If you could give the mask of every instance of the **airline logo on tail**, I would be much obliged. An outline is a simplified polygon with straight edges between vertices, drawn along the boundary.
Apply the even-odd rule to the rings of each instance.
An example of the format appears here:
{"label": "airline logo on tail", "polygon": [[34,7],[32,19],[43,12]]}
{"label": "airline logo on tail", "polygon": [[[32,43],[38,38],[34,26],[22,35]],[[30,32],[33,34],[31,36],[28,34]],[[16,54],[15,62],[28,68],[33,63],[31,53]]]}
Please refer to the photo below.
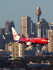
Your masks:
{"label": "airline logo on tail", "polygon": [[17,35],[14,31],[13,38],[15,39]]}
{"label": "airline logo on tail", "polygon": [[15,41],[19,41],[20,39],[20,37],[17,33],[13,27],[12,28],[13,37]]}

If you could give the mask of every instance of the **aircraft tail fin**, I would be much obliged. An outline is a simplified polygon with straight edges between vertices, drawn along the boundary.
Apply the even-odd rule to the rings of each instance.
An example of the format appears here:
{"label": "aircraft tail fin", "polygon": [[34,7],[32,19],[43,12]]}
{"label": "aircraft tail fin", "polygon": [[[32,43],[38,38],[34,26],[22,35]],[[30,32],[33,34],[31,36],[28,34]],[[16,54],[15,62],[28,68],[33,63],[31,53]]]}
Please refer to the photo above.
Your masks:
{"label": "aircraft tail fin", "polygon": [[13,27],[11,28],[12,30],[13,38],[15,41],[19,41],[20,39],[20,37],[17,33]]}

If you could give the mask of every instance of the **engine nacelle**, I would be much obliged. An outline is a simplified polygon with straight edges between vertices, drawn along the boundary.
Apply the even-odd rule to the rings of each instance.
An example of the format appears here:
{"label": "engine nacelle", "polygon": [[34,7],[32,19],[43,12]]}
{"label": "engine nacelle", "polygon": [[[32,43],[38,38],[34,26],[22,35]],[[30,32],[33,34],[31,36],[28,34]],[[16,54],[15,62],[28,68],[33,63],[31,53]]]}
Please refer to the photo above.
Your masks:
{"label": "engine nacelle", "polygon": [[25,43],[28,45],[29,45],[33,44],[30,42]]}

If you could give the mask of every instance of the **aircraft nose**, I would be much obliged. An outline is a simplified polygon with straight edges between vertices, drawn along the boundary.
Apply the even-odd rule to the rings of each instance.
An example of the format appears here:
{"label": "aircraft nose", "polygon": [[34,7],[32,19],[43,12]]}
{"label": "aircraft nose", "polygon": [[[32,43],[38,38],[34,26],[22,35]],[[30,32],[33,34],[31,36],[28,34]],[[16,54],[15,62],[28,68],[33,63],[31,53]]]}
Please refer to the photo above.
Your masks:
{"label": "aircraft nose", "polygon": [[51,40],[48,40],[48,44],[50,41]]}

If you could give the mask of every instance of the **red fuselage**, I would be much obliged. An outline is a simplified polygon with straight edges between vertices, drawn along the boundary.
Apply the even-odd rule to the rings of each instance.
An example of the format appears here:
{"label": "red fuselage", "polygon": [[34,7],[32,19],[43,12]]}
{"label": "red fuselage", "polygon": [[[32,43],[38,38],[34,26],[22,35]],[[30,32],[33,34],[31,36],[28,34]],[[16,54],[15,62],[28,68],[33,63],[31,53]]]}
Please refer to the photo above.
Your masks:
{"label": "red fuselage", "polygon": [[36,44],[47,44],[48,43],[48,39],[46,38],[36,37],[32,38],[34,37],[30,38],[23,38],[23,36],[20,40],[20,42],[30,42]]}

